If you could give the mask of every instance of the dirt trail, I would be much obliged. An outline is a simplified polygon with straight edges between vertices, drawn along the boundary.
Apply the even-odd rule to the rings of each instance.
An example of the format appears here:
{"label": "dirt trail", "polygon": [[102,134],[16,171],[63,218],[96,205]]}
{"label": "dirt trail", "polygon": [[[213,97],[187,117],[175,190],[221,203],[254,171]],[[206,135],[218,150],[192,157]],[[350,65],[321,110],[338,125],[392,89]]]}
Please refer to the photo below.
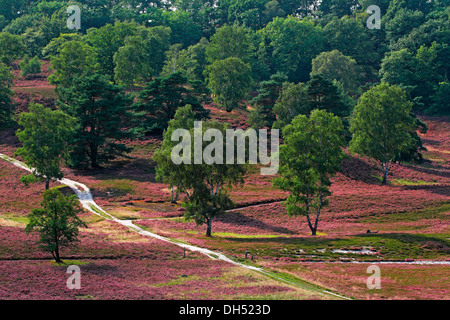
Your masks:
{"label": "dirt trail", "polygon": [[[144,236],[150,237],[176,245],[185,249],[203,254],[214,260],[220,260],[248,269],[255,271],[283,282],[327,296],[342,299],[350,299],[346,297],[326,290],[316,288],[308,283],[303,284],[293,283],[277,277],[271,276],[269,272],[265,271],[261,268],[247,265],[237,262],[229,258],[222,253],[199,247],[179,242],[175,240],[147,231],[136,225],[130,220],[121,220],[111,215],[104,210],[94,201],[89,188],[84,184],[68,179],[64,178],[56,181],[68,186],[74,191],[83,207],[88,211],[92,213],[100,216],[107,220],[113,221],[127,227],[132,230]],[[0,153],[0,158],[20,168],[29,172],[34,170],[22,162],[8,156]]]}

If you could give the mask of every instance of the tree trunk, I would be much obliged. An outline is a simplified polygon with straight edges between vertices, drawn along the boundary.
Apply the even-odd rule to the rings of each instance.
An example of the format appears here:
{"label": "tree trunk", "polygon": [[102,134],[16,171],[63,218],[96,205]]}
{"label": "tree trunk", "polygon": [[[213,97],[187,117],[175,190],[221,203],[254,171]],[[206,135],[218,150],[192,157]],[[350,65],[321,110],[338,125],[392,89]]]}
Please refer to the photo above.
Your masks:
{"label": "tree trunk", "polygon": [[50,179],[48,178],[46,178],[45,183],[45,189],[48,190],[49,188],[49,183]]}
{"label": "tree trunk", "polygon": [[384,163],[382,166],[383,172],[383,176],[382,185],[386,185],[387,184],[387,180],[389,171],[389,168],[387,163]]}
{"label": "tree trunk", "polygon": [[208,218],[207,219],[207,226],[206,235],[207,237],[211,237],[211,233],[212,221],[212,217]]}
{"label": "tree trunk", "polygon": [[308,225],[311,231],[313,236],[317,235],[316,234],[316,229],[318,228],[316,228],[312,225],[311,220],[309,214],[309,213],[306,214]]}
{"label": "tree trunk", "polygon": [[59,251],[59,249],[57,246],[54,252],[53,250],[52,252],[51,252],[54,258],[56,263],[60,263],[64,262],[60,259]]}

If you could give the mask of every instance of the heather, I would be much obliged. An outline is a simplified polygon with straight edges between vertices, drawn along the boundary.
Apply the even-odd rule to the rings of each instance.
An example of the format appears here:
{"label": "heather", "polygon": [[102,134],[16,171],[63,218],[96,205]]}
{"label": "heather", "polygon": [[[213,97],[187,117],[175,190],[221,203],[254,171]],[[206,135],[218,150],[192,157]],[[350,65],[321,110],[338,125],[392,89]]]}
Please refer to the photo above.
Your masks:
{"label": "heather", "polygon": [[[450,266],[426,265],[411,265],[364,263],[364,264],[340,263],[333,264],[319,263],[299,263],[285,262],[269,265],[277,270],[295,276],[301,276],[302,278],[318,285],[322,285],[326,283],[330,289],[339,292],[355,299],[374,300],[384,299],[395,300],[447,300],[450,296],[450,291],[448,285],[448,274],[450,270]],[[368,276],[367,269],[371,265],[376,265],[380,267],[381,275],[381,290],[368,290],[366,284],[366,280]]]}

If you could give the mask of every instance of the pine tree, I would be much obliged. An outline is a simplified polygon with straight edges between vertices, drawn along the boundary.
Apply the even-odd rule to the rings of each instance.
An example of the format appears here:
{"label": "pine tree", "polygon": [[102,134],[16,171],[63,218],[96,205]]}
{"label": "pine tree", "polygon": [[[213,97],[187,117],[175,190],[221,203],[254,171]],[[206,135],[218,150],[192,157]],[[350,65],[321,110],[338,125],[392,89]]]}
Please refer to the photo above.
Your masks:
{"label": "pine tree", "polygon": [[133,133],[125,128],[133,117],[130,111],[130,106],[132,102],[131,97],[126,95],[121,87],[113,84],[109,83],[107,76],[96,73],[91,75],[84,75],[79,78],[75,79],[72,86],[67,88],[60,88],[59,92],[60,98],[61,108],[69,114],[78,119],[79,127],[72,142],[73,146],[73,151],[71,154],[71,162],[74,167],[88,167],[97,168],[111,160],[119,156],[124,155],[131,150],[123,144],[119,142],[120,140],[133,137]]}
{"label": "pine tree", "polygon": [[258,90],[258,94],[250,103],[257,108],[250,113],[249,120],[253,127],[257,128],[257,129],[265,127],[271,128],[276,119],[276,116],[273,111],[273,108],[278,99],[282,89],[283,83],[287,81],[287,76],[280,72],[279,72],[271,76],[270,80],[261,82],[260,85],[260,89]]}
{"label": "pine tree", "polygon": [[173,119],[178,108],[190,104],[197,119],[204,119],[208,116],[209,111],[203,108],[202,104],[209,101],[209,92],[202,82],[197,80],[193,81],[188,80],[181,72],[175,72],[166,77],[160,77],[156,78],[150,83],[139,93],[138,100],[134,107],[144,118],[140,129],[145,132],[161,132],[166,129],[170,119]]}

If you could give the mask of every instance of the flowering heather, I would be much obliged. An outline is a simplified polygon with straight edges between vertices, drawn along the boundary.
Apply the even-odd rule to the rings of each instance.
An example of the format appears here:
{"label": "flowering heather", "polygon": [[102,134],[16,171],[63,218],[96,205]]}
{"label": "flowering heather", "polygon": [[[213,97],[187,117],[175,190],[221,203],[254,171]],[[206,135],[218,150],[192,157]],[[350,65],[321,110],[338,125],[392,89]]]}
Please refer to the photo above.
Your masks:
{"label": "flowering heather", "polygon": [[267,267],[272,267],[280,271],[288,273],[319,285],[325,285],[329,288],[347,296],[359,299],[421,299],[446,300],[450,298],[450,287],[448,286],[450,266],[426,265],[428,266],[412,265],[384,264],[379,264],[381,272],[381,289],[377,290],[370,290],[367,288],[366,281],[370,274],[367,274],[367,269],[370,264],[366,264],[338,263],[334,264],[318,263],[282,263],[278,262],[277,265],[267,265]]}

